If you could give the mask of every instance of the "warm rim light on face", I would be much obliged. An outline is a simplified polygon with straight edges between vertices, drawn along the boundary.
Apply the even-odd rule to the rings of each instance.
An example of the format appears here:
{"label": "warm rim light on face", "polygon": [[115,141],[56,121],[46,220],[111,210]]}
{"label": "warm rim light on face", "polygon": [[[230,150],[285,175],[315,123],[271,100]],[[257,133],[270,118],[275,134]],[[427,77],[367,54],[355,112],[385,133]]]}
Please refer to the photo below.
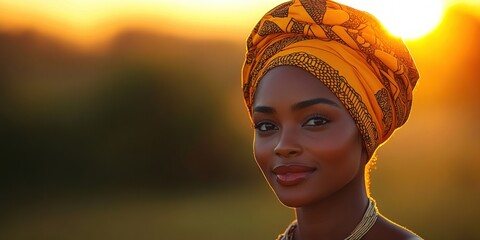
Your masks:
{"label": "warm rim light on face", "polygon": [[392,34],[407,39],[414,39],[419,38],[431,32],[438,26],[442,19],[445,11],[445,0],[408,0],[396,1],[374,0],[370,1],[356,0],[337,0],[337,1],[345,4],[368,12],[376,16]]}

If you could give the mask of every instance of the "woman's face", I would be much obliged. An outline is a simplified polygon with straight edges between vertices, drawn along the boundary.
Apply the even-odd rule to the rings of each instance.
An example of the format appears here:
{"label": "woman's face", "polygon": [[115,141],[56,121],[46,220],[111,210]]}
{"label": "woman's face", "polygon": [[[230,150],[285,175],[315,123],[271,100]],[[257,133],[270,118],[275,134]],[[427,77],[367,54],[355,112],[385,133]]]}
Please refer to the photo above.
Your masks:
{"label": "woman's face", "polygon": [[345,189],[355,179],[363,179],[364,169],[367,159],[362,147],[362,141],[355,124],[349,113],[333,93],[322,83],[312,75],[304,70],[293,66],[280,66],[269,71],[261,81],[257,89],[253,106],[252,118],[255,126],[254,147],[255,158],[265,177],[281,202],[287,206],[294,207],[307,206]]}

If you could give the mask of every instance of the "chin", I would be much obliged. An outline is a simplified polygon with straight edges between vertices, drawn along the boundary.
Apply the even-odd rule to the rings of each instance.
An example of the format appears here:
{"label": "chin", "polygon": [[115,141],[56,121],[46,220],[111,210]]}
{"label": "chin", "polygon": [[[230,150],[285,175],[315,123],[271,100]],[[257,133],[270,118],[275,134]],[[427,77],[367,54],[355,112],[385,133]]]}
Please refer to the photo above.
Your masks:
{"label": "chin", "polygon": [[277,198],[285,207],[292,208],[299,208],[303,206],[305,205],[303,203],[302,205],[302,201],[297,200],[299,199],[286,199],[280,198],[277,194]]}
{"label": "chin", "polygon": [[273,182],[266,178],[268,184],[278,200],[281,203],[285,206],[291,208],[296,208],[301,206],[301,202],[299,198],[293,194],[287,194],[283,191],[279,189],[281,187],[275,182]]}
{"label": "chin", "polygon": [[273,190],[278,200],[285,206],[291,208],[297,208],[308,205],[313,202],[314,202],[314,200],[309,194],[304,192],[297,188],[293,187],[291,188],[279,186],[272,186],[272,190]]}

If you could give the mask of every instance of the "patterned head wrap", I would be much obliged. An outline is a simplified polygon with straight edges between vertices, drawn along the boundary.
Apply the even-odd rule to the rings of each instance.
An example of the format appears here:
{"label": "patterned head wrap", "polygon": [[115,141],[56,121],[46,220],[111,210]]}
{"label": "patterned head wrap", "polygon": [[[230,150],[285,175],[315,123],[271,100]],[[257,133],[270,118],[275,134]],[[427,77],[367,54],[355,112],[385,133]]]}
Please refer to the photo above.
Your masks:
{"label": "patterned head wrap", "polygon": [[377,147],[388,139],[396,129],[405,123],[408,117],[412,102],[412,91],[419,77],[415,64],[403,42],[389,34],[374,17],[369,14],[329,0],[294,0],[279,5],[266,14],[255,27],[247,41],[248,50],[243,68],[242,82],[245,103],[251,115],[255,92],[259,82],[268,71],[275,67],[285,65],[297,66],[311,73],[331,90],[344,105],[354,120],[363,139],[369,158],[373,155]]}

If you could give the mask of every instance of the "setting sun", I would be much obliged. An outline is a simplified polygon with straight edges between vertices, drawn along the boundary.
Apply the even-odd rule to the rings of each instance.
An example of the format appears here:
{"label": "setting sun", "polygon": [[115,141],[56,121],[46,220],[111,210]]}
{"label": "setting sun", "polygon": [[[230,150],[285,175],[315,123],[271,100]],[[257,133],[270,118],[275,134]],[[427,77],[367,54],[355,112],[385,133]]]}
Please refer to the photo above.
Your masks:
{"label": "setting sun", "polygon": [[[120,31],[131,28],[142,29],[191,38],[224,38],[237,40],[243,40],[261,16],[275,6],[288,0],[264,0],[260,1],[252,0],[231,1],[213,0],[204,1],[188,0],[169,1],[165,0],[107,0],[101,1],[87,0],[83,1],[71,0],[58,1],[48,0],[20,0],[16,1],[0,0],[0,30],[14,31],[30,29],[52,36],[59,37],[82,46],[89,46],[108,41],[113,36]],[[447,7],[461,3],[479,7],[478,0],[410,0],[396,1],[374,0],[336,0],[339,2],[368,12],[376,16],[392,34],[408,39],[418,39],[434,30],[441,21]]]}
{"label": "setting sun", "polygon": [[445,7],[443,0],[412,0],[394,1],[374,0],[370,1],[352,0],[341,0],[337,1],[357,8],[368,12],[376,16],[392,34],[407,39],[415,39],[423,36],[435,29],[442,19]]}

